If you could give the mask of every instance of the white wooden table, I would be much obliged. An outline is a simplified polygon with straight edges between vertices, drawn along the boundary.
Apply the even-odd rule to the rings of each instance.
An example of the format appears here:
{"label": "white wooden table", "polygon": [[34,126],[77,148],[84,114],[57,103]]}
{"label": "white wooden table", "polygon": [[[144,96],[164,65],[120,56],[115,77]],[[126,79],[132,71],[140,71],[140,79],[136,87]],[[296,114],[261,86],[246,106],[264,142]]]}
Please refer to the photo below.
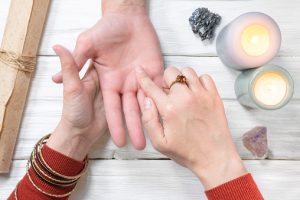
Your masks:
{"label": "white wooden table", "polygon": [[[160,39],[165,60],[167,66],[192,66],[200,74],[207,73],[213,76],[224,101],[231,130],[240,154],[249,170],[253,175],[267,200],[300,200],[300,86],[300,12],[300,0],[221,0],[217,1],[177,0],[150,0],[150,15]],[[271,62],[285,67],[290,71],[295,80],[295,94],[293,100],[283,109],[276,111],[248,110],[241,106],[236,100],[233,87],[238,72],[226,68],[220,61],[216,55],[215,44],[203,44],[200,39],[194,36],[189,27],[188,19],[193,10],[199,7],[207,7],[224,18],[218,31],[229,22],[242,13],[250,11],[260,11],[271,15],[278,23],[282,31],[283,40],[280,54]],[[145,150],[140,152],[133,149],[131,145],[121,149],[116,148],[108,137],[96,144],[90,155],[92,160],[88,174],[81,181],[76,192],[71,199],[124,200],[150,200],[154,199],[163,200],[196,200],[205,199],[202,187],[198,180],[187,170],[177,165],[154,150],[149,142]],[[34,144],[41,136],[52,131],[60,118],[62,103],[62,87],[51,82],[51,75],[60,70],[59,61],[51,48],[54,44],[61,44],[72,49],[79,33],[91,27],[101,15],[100,10],[100,0],[53,0],[39,53],[39,63],[33,80],[30,94],[28,100],[10,174],[0,176],[0,200],[5,199],[13,189],[18,180],[24,175],[26,161]],[[241,139],[244,132],[257,125],[263,125],[268,127],[269,144],[271,153],[268,160],[255,160],[249,152],[243,147]],[[9,5],[9,0],[0,0],[0,38],[1,40]]]}

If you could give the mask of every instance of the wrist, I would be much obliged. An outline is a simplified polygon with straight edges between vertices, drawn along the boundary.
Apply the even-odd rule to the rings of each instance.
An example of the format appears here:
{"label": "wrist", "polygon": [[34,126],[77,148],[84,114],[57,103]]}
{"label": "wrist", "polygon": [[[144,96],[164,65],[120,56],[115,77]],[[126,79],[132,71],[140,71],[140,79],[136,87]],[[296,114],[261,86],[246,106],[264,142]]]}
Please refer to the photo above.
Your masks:
{"label": "wrist", "polygon": [[232,156],[234,157],[230,158],[225,161],[218,163],[214,166],[207,169],[201,169],[196,166],[195,167],[192,171],[197,175],[203,185],[203,186],[205,190],[209,190],[218,186],[222,184],[230,181],[244,175],[248,173],[242,161],[239,156]]}
{"label": "wrist", "polygon": [[51,135],[47,142],[47,145],[51,148],[67,156],[76,160],[81,161],[85,158],[91,146],[90,142],[85,139],[79,131],[75,128],[70,127],[65,124],[61,122],[60,122],[56,129],[54,131]]}
{"label": "wrist", "polygon": [[130,14],[136,14],[141,15],[139,14],[145,15],[147,14],[146,9],[146,1],[144,0],[102,0],[102,12],[103,16],[109,13],[119,13]]}

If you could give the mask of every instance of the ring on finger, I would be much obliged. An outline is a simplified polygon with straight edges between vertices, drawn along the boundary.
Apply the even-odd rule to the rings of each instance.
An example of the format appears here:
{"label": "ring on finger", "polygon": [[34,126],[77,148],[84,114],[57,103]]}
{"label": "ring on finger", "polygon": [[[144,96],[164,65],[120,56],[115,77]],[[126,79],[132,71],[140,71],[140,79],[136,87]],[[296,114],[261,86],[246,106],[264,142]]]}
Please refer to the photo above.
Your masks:
{"label": "ring on finger", "polygon": [[173,81],[169,87],[170,90],[172,86],[177,83],[184,84],[188,86],[187,79],[184,75],[179,75],[175,78],[177,79]]}

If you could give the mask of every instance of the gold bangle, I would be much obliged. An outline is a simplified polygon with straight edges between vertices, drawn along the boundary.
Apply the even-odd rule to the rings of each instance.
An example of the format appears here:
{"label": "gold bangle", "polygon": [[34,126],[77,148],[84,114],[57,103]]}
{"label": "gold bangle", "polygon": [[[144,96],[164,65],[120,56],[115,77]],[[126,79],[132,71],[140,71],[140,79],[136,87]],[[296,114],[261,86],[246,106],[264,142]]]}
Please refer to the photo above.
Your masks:
{"label": "gold bangle", "polygon": [[[46,162],[42,154],[41,147],[46,143],[49,138],[51,134],[48,134],[40,139],[35,145],[26,166],[26,176],[27,174],[29,180],[35,189],[44,194],[51,197],[60,198],[69,196],[74,191],[75,187],[75,185],[81,176],[87,171],[88,161],[87,156],[85,159],[85,165],[83,170],[78,175],[74,176],[66,176],[59,173],[52,169]],[[29,170],[29,166],[31,166],[33,171],[38,177],[41,180],[47,184],[55,186],[65,187],[72,186],[74,185],[73,189],[69,192],[64,194],[57,194],[59,195],[49,193],[43,190],[35,184],[31,177]],[[15,195],[15,199],[18,199],[17,194],[17,186],[14,193]]]}
{"label": "gold bangle", "polygon": [[19,183],[17,184],[14,192],[14,196],[15,200],[18,200],[17,193],[18,186],[19,184],[21,182],[17,182]]}
{"label": "gold bangle", "polygon": [[80,173],[81,174],[79,174],[75,176],[66,176],[59,173],[53,170],[46,162],[43,157],[42,152],[39,153],[39,154],[43,164],[45,165],[45,168],[55,175],[61,177],[61,178],[70,179],[79,179],[82,175],[86,173],[88,164],[88,161],[86,157],[85,161],[86,159],[85,163],[86,161],[84,168]]}
{"label": "gold bangle", "polygon": [[46,142],[43,142],[49,138],[51,134],[49,134],[40,139],[40,140],[37,144],[37,149],[36,149],[39,154],[40,157],[42,161],[41,164],[48,170],[55,175],[61,177],[61,178],[70,179],[79,179],[82,175],[86,173],[88,164],[88,160],[86,155],[85,161],[85,165],[83,170],[78,175],[74,176],[66,176],[59,173],[53,170],[47,163],[44,159],[44,158],[41,151],[41,144]]}
{"label": "gold bangle", "polygon": [[[42,170],[40,168],[36,162],[35,160],[30,159],[30,164],[33,170],[40,179],[48,184],[50,184],[54,186],[64,187],[68,187],[73,185],[76,184],[77,180],[64,181],[62,180],[55,179],[50,176],[47,174]],[[50,179],[50,180],[45,179],[47,178]],[[45,176],[46,178],[44,178]]]}
{"label": "gold bangle", "polygon": [[[41,179],[48,183],[49,182],[57,186],[66,187],[74,185],[78,179],[68,180],[62,180],[56,179],[52,177],[43,171],[39,166],[36,161],[36,158],[35,151],[33,151],[30,158],[31,165],[33,169],[39,176],[43,176],[51,180],[52,181],[47,180],[43,180],[45,179],[41,177]],[[39,164],[41,164],[40,162]]]}
{"label": "gold bangle", "polygon": [[44,191],[35,184],[32,179],[29,173],[29,167],[27,162],[27,171],[26,173],[29,179],[29,180],[34,187],[36,189],[40,192],[48,196],[57,198],[61,198],[65,197],[70,196],[73,191],[74,191],[75,187],[69,192],[64,194],[57,195],[55,194],[51,194],[47,192]]}

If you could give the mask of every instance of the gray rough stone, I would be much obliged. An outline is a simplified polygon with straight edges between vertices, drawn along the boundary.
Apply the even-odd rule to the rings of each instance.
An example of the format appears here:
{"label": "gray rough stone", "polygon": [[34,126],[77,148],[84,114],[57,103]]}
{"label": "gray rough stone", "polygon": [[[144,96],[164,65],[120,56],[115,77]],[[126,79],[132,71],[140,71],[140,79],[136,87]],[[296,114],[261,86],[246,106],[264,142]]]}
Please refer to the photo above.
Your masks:
{"label": "gray rough stone", "polygon": [[189,22],[191,26],[193,33],[199,35],[202,41],[205,40],[211,40],[213,37],[214,39],[215,31],[216,27],[220,24],[221,20],[221,16],[217,14],[211,12],[206,8],[198,8],[191,14],[193,15],[189,18]]}

